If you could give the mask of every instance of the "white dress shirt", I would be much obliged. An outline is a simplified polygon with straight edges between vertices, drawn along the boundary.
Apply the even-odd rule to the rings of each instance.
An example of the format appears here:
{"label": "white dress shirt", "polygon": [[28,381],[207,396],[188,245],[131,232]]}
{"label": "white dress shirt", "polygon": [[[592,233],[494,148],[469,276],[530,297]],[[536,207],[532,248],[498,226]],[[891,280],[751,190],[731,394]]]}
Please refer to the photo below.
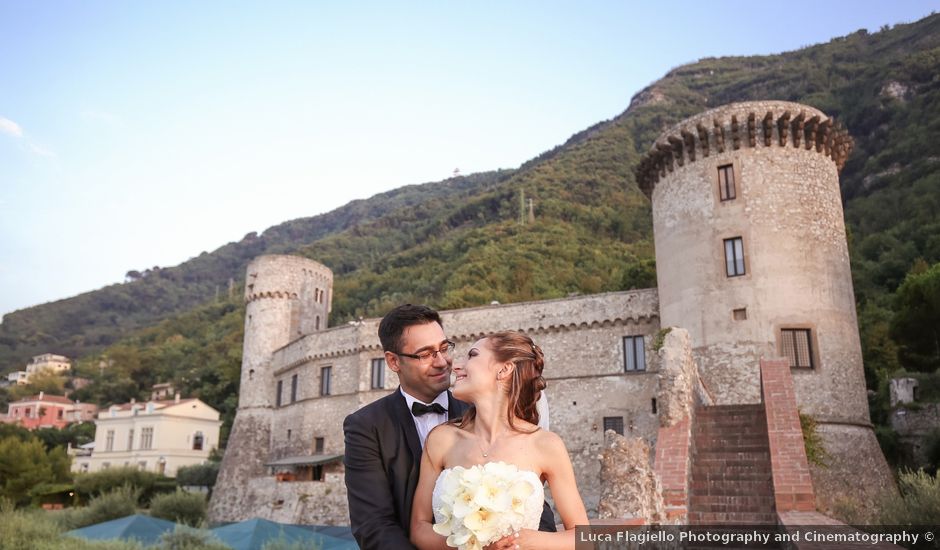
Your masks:
{"label": "white dress shirt", "polygon": [[412,415],[419,437],[422,449],[424,448],[426,439],[428,434],[434,427],[447,421],[448,419],[448,414],[447,410],[449,405],[447,392],[445,391],[438,395],[436,399],[430,403],[425,403],[410,395],[402,389],[400,390],[406,401],[409,413],[414,402],[418,402],[427,405],[434,403],[440,404],[446,411],[441,414],[430,412],[418,417]]}

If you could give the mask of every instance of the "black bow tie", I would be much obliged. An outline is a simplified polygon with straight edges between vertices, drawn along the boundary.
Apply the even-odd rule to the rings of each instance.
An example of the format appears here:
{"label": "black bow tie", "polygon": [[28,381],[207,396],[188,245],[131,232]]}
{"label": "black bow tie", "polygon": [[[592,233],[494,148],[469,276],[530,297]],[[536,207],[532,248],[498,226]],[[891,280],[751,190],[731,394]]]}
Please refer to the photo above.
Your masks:
{"label": "black bow tie", "polygon": [[412,414],[416,417],[432,412],[438,414],[442,414],[446,413],[446,409],[442,405],[435,403],[428,405],[415,401],[412,405],[411,410]]}

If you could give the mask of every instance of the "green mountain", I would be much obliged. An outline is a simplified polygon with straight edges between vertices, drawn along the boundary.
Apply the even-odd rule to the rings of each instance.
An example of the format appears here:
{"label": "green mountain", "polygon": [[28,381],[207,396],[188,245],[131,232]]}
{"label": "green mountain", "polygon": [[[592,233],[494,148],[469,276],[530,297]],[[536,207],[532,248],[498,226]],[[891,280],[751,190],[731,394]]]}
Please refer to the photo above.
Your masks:
{"label": "green mountain", "polygon": [[[11,371],[33,353],[49,351],[84,357],[78,370],[98,381],[80,394],[86,399],[119,400],[145,390],[148,383],[173,378],[185,392],[201,395],[230,416],[234,406],[240,350],[242,305],[226,296],[229,280],[241,281],[247,261],[260,253],[296,253],[321,261],[335,271],[333,325],[362,316],[378,316],[394,304],[412,300],[448,308],[655,286],[649,201],[636,188],[632,169],[663,128],[703,110],[734,101],[777,99],[808,103],[840,119],[855,139],[856,147],[841,175],[869,385],[873,387],[897,366],[905,335],[889,331],[896,304],[894,294],[909,272],[940,261],[940,130],[940,15],[872,34],[862,31],[801,50],[770,56],[711,58],[677,68],[635,96],[626,112],[594,126],[514,170],[487,173],[399,189],[314,217],[288,222],[172,268],[147,270],[138,280],[10,314],[0,326],[0,367]],[[97,354],[104,351],[114,368],[100,369]]]}
{"label": "green mountain", "polygon": [[0,326],[0,373],[21,369],[30,356],[50,351],[75,358],[94,353],[134,332],[227,295],[233,283],[241,284],[247,263],[256,256],[268,253],[290,253],[313,241],[399,210],[413,208],[432,197],[459,197],[496,186],[512,172],[503,170],[455,178],[432,184],[408,186],[377,195],[367,200],[358,200],[323,215],[289,221],[268,229],[261,236],[251,232],[240,241],[227,244],[211,253],[205,252],[175,267],[128,270],[127,281],[73,297],[21,310],[5,315]]}

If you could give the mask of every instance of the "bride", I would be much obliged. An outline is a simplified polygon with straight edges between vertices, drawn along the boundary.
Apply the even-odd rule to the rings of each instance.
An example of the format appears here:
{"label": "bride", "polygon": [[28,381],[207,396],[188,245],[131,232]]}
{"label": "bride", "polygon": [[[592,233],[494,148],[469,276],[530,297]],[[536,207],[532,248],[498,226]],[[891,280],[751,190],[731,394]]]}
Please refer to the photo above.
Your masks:
{"label": "bride", "polygon": [[[441,489],[447,474],[487,463],[505,463],[518,469],[522,478],[529,475],[534,489],[528,500],[537,501],[536,506],[526,506],[525,527],[494,542],[487,548],[551,549],[575,547],[574,529],[576,524],[586,525],[588,521],[584,505],[577,488],[573,468],[563,441],[555,433],[539,429],[536,402],[542,389],[546,386],[542,373],[544,362],[541,349],[527,336],[519,332],[510,331],[497,333],[481,339],[472,346],[465,361],[454,366],[455,381],[452,390],[455,397],[472,405],[461,419],[440,425],[429,434],[421,462],[420,475],[413,503],[410,532],[411,540],[420,550],[447,549],[446,537],[435,532],[433,523],[442,523],[441,506],[449,495]],[[566,530],[557,532],[541,532],[537,530],[543,497],[542,484],[548,482],[557,509]]]}

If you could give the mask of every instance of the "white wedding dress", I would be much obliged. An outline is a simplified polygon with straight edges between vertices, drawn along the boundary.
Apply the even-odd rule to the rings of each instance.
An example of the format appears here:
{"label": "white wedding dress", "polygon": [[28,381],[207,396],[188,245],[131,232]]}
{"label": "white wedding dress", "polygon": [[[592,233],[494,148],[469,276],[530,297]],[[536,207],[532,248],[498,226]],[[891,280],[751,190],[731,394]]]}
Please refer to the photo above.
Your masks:
{"label": "white wedding dress", "polygon": [[[525,482],[531,485],[533,491],[515,504],[515,511],[521,514],[521,525],[517,528],[538,529],[545,499],[543,485],[537,474],[533,471],[519,469],[514,466],[499,462],[481,465],[488,470],[492,467],[496,472],[496,479],[512,479],[514,484]],[[448,515],[452,516],[460,491],[455,488],[459,485],[468,486],[467,479],[460,477],[467,469],[461,467],[444,469],[437,478],[432,494],[432,506],[436,523],[442,523],[448,521]],[[467,494],[481,495],[480,488],[483,482],[475,487],[471,487]],[[493,491],[494,495],[500,495],[505,491]],[[474,504],[478,504],[478,499],[474,497]]]}

